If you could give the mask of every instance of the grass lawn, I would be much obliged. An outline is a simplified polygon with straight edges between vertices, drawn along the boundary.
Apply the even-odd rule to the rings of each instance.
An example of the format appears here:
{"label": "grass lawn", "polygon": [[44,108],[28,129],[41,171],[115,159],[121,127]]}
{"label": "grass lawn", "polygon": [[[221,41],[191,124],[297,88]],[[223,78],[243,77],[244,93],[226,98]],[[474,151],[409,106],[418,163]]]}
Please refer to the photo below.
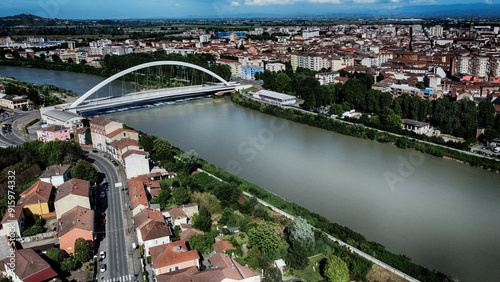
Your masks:
{"label": "grass lawn", "polygon": [[309,282],[314,281],[321,281],[325,279],[320,275],[319,268],[319,262],[327,256],[323,255],[324,254],[317,256],[309,260],[309,264],[308,265],[305,269],[301,270],[293,270],[293,276]]}

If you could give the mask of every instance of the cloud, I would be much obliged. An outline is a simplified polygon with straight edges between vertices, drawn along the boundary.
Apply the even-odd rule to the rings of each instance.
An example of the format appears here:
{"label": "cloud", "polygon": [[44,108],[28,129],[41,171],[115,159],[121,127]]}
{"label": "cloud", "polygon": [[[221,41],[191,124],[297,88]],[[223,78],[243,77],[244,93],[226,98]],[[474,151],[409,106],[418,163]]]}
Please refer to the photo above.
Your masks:
{"label": "cloud", "polygon": [[377,1],[375,0],[353,0],[353,2],[358,3],[374,3]]}
{"label": "cloud", "polygon": [[292,4],[296,2],[298,2],[298,0],[245,0],[244,4],[246,5],[253,6],[260,6],[278,4],[282,5],[285,4]]}
{"label": "cloud", "polygon": [[178,3],[177,4],[176,2],[175,7],[181,7],[182,5]]}
{"label": "cloud", "polygon": [[316,3],[326,3],[339,4],[341,3],[340,0],[310,0],[307,2]]}
{"label": "cloud", "polygon": [[235,7],[240,6],[240,3],[236,1],[234,1],[229,5]]}
{"label": "cloud", "polygon": [[490,0],[485,0],[484,3],[487,4],[492,4],[494,3]]}
{"label": "cloud", "polygon": [[339,4],[342,2],[339,0],[245,0],[244,5],[254,6],[275,5],[280,5],[293,4],[297,2],[307,2],[311,3],[330,4]]}
{"label": "cloud", "polygon": [[417,5],[423,4],[421,5],[430,4],[436,4],[438,3],[434,0],[412,0],[408,3],[413,4],[419,4]]}

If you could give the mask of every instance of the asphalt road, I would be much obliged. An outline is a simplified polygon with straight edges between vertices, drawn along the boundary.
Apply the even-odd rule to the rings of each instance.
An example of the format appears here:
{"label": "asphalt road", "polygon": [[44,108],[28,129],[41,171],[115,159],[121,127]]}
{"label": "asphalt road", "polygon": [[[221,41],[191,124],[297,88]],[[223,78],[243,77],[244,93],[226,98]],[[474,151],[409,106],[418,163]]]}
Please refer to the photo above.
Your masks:
{"label": "asphalt road", "polygon": [[[97,210],[96,215],[97,219],[96,224],[101,231],[95,230],[104,237],[99,246],[98,255],[100,251],[105,251],[106,255],[105,259],[99,262],[97,276],[99,281],[133,281],[129,268],[127,246],[126,232],[127,227],[123,220],[124,212],[131,212],[125,209],[121,188],[116,186],[120,181],[116,167],[112,165],[110,161],[96,153],[90,153],[89,158],[94,160],[94,164],[104,176],[104,180],[99,186],[96,195]],[[101,212],[105,212],[105,231],[101,226],[103,217]],[[106,270],[102,273],[99,268],[100,264],[106,264]],[[104,192],[104,197],[101,197],[101,192]]]}
{"label": "asphalt road", "polygon": [[0,115],[0,123],[6,123],[12,125],[12,131],[5,133],[2,130],[0,133],[0,146],[5,147],[22,145],[26,141],[24,137],[19,133],[18,124],[23,117],[32,116],[34,117],[40,114],[38,111],[34,112],[23,112],[17,111],[7,110]]}

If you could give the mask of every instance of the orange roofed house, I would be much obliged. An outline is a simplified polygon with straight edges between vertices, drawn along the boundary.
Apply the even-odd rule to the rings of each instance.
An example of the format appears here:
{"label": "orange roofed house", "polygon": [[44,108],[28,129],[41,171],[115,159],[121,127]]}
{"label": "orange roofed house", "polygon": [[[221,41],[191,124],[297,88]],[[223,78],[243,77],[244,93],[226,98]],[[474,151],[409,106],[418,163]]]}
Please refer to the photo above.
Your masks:
{"label": "orange roofed house", "polygon": [[57,232],[59,240],[61,250],[65,250],[69,254],[73,254],[74,250],[74,246],[75,240],[81,237],[92,244],[94,239],[94,211],[83,207],[78,206],[63,214],[58,221]]}
{"label": "orange roofed house", "polygon": [[226,254],[218,253],[213,256],[210,259],[212,266],[211,268],[200,272],[196,267],[192,267],[156,276],[157,282],[182,282],[186,281],[195,282],[233,282],[237,281],[246,282],[257,282],[261,281],[260,275],[252,271],[247,266],[242,266],[228,255]]}
{"label": "orange roofed house", "polygon": [[199,267],[199,256],[197,251],[193,250],[189,251],[183,241],[177,241],[170,243],[161,245],[150,248],[151,257],[155,273],[157,275],[191,267]]}
{"label": "orange roofed house", "polygon": [[130,208],[132,211],[132,216],[136,216],[140,212],[145,209],[149,207],[149,203],[147,195],[142,181],[135,179],[129,179],[127,182],[128,189],[128,193],[130,198]]}
{"label": "orange roofed house", "polygon": [[134,218],[134,223],[138,239],[138,243],[143,245],[144,247],[145,256],[149,256],[150,254],[149,248],[153,247],[171,242],[172,233],[161,212],[148,208],[138,213]]}
{"label": "orange roofed house", "polygon": [[51,183],[44,182],[42,181],[38,181],[25,191],[20,194],[20,198],[17,205],[21,206],[32,214],[43,215],[50,213],[52,209],[54,192],[53,194],[53,187]]}

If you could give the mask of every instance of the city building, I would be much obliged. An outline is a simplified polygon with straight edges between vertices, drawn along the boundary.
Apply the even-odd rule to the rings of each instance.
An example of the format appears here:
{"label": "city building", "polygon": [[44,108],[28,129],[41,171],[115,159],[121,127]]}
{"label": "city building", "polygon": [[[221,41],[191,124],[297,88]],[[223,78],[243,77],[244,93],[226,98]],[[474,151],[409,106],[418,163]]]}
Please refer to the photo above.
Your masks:
{"label": "city building", "polygon": [[44,129],[40,129],[36,131],[37,133],[37,139],[43,142],[47,142],[59,140],[62,141],[67,141],[71,139],[70,130],[70,128],[65,127],[58,125],[54,125]]}
{"label": "city building", "polygon": [[231,75],[234,77],[241,77],[242,69],[241,63],[239,61],[221,58],[216,61],[217,64],[227,65],[230,67],[231,71]]}
{"label": "city building", "polygon": [[44,182],[42,181],[38,181],[25,191],[20,194],[20,198],[18,201],[18,205],[23,207],[24,209],[32,214],[41,215],[45,215],[51,213],[50,207],[52,207],[53,201],[53,187],[51,183]]}
{"label": "city building", "polygon": [[2,261],[2,273],[12,281],[17,282],[32,282],[51,281],[57,279],[58,274],[51,268],[49,263],[46,261],[32,249],[19,249],[15,251],[15,258],[13,264],[11,263],[11,259],[7,258]]}
{"label": "city building", "polygon": [[22,238],[22,231],[24,230],[25,222],[25,216],[23,207],[19,206],[15,206],[11,208],[10,207],[6,210],[3,218],[1,222],[0,236],[8,236],[14,238]]}
{"label": "city building", "polygon": [[29,101],[27,96],[16,96],[5,94],[0,94],[0,107],[8,108],[13,110],[18,109],[23,109],[23,105],[27,110],[30,105],[30,101]]}
{"label": "city building", "polygon": [[85,180],[75,179],[71,179],[56,188],[54,204],[57,219],[60,219],[62,215],[69,211],[76,206],[79,206],[84,208],[91,209],[90,200],[90,182]]}
{"label": "city building", "polygon": [[144,151],[131,149],[122,154],[123,163],[125,167],[127,178],[132,178],[141,175],[146,174],[150,172],[148,153]]}
{"label": "city building", "polygon": [[419,134],[423,134],[427,133],[430,129],[430,124],[423,122],[413,120],[409,119],[403,119],[402,121],[402,125],[403,129],[409,130]]}
{"label": "city building", "polygon": [[281,105],[292,105],[296,103],[296,97],[291,95],[284,94],[272,91],[266,90],[261,89],[253,93],[253,95],[255,98],[263,100],[268,102],[275,103]]}
{"label": "city building", "polygon": [[54,165],[52,166],[46,168],[46,169],[39,178],[40,180],[51,184],[56,187],[64,183],[69,179],[70,169],[71,165]]}
{"label": "city building", "polygon": [[274,72],[282,71],[286,70],[286,65],[282,63],[268,63],[267,65],[266,63],[265,69]]}
{"label": "city building", "polygon": [[94,211],[80,206],[76,206],[64,214],[58,219],[57,230],[56,230],[61,250],[65,250],[69,254],[74,254],[74,244],[76,239],[83,238],[93,247],[94,235]]}
{"label": "city building", "polygon": [[134,179],[129,179],[127,182],[128,192],[130,199],[130,208],[132,212],[132,216],[136,216],[138,214],[143,210],[149,208],[149,202],[144,185],[141,181]]}
{"label": "city building", "polygon": [[82,121],[84,118],[75,113],[64,111],[57,110],[52,107],[45,107],[40,110],[41,120],[42,124],[50,125],[57,125],[66,127],[71,128],[74,126],[79,127],[82,125]]}
{"label": "city building", "polygon": [[123,128],[123,124],[118,122],[113,119],[108,119],[100,117],[95,117],[90,120],[90,128],[92,139],[92,143],[94,148],[104,151],[106,150],[106,136],[116,130]]}
{"label": "city building", "polygon": [[152,264],[154,269],[155,275],[159,275],[182,269],[193,267],[199,267],[199,262],[200,258],[196,250],[188,250],[186,244],[182,241],[178,241],[170,243],[161,245],[150,248]]}

